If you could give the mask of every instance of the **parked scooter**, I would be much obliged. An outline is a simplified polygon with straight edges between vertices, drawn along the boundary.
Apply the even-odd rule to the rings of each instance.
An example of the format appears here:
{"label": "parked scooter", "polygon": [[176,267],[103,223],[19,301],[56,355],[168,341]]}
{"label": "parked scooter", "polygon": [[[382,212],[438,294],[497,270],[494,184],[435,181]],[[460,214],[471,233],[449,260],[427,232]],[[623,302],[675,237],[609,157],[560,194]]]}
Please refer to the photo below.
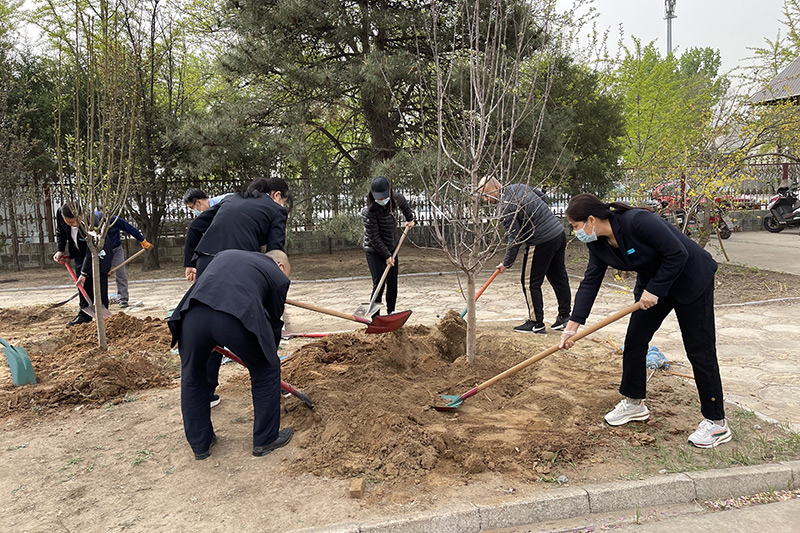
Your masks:
{"label": "parked scooter", "polygon": [[796,183],[788,187],[778,187],[776,195],[771,198],[767,207],[769,214],[765,215],[763,219],[764,227],[768,232],[777,233],[788,227],[800,227],[800,200],[798,200],[798,184]]}

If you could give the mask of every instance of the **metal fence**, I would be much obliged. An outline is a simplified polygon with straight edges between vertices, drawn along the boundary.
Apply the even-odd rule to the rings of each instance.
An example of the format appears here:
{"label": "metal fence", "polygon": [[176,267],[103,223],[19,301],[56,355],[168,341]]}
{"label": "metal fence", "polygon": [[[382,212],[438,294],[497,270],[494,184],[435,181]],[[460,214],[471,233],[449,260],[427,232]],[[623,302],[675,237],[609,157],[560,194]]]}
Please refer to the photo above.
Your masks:
{"label": "metal fence", "polygon": [[[54,214],[64,200],[59,185],[46,186],[29,184],[17,187],[0,202],[0,249],[9,243],[15,227],[18,243],[53,242],[55,233]],[[364,204],[367,185],[362,183],[343,182],[325,192],[313,188],[309,182],[299,181],[290,183],[295,206],[289,218],[289,231],[317,231],[337,217],[357,219]],[[161,237],[183,235],[192,217],[181,200],[187,188],[197,187],[212,196],[243,189],[247,183],[241,180],[195,179],[191,180],[171,179],[166,182],[166,215],[162,223]],[[746,195],[763,207],[775,189],[782,181],[795,182],[800,181],[800,163],[750,164],[738,170],[730,181],[738,184],[723,192],[732,195]],[[680,170],[674,169],[625,170],[621,180],[607,196],[608,200],[621,200],[636,205],[642,205],[652,198],[654,184],[682,180],[690,185],[709,170],[698,167]],[[421,225],[433,223],[434,208],[426,199],[425,192],[420,190],[402,190]],[[547,191],[550,206],[556,215],[562,216],[570,196],[565,192],[555,189]],[[130,213],[122,215],[132,222]]]}

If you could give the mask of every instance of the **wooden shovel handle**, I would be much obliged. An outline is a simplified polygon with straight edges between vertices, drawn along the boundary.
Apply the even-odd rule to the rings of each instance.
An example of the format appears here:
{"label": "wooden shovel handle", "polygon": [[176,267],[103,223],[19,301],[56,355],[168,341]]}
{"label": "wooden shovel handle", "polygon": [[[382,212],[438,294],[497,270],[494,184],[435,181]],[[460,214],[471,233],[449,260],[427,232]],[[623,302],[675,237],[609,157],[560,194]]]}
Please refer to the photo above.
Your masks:
{"label": "wooden shovel handle", "polygon": [[115,273],[119,269],[127,264],[146,251],[144,248],[143,248],[132,255],[120,264],[110,269],[108,274],[109,276]]}
{"label": "wooden shovel handle", "polygon": [[[520,371],[534,363],[554,353],[559,350],[559,346],[555,345],[510,368],[494,377],[482,383],[470,391],[474,391],[472,395],[485,389],[498,381],[514,374]],[[576,341],[599,330],[608,325],[641,308],[640,303],[636,302],[612,315],[589,327],[583,329],[570,338],[574,341]]]}
{"label": "wooden shovel handle", "polygon": [[285,303],[294,306],[344,319],[366,324],[370,324],[372,320],[354,315],[320,307],[310,304],[289,299],[286,299]]}

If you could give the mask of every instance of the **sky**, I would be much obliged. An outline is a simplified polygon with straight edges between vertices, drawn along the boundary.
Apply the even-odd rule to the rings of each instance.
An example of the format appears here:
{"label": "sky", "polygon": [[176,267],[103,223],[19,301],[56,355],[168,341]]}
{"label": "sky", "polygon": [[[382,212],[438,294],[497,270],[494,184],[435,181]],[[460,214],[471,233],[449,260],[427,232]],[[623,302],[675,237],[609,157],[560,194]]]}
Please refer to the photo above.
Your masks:
{"label": "sky", "polygon": [[[779,30],[785,35],[785,27],[781,24],[783,0],[675,0],[675,17],[672,21],[672,45],[676,55],[692,47],[708,47],[720,50],[723,73],[746,63],[753,54],[747,47],[763,47],[766,39],[775,40]],[[598,13],[597,26],[599,32],[610,27],[609,48],[612,53],[616,51],[616,43],[619,39],[618,29],[621,23],[624,31],[624,44],[632,46],[631,36],[635,36],[645,44],[654,41],[661,52],[666,53],[667,29],[664,0],[594,0],[593,4]],[[572,4],[572,0],[558,0],[558,10],[568,10]]]}
{"label": "sky", "polygon": [[[711,47],[720,51],[722,60],[722,72],[728,72],[746,62],[753,54],[748,48],[765,46],[765,38],[775,39],[779,29],[785,32],[785,27],[781,24],[783,0],[676,0],[675,9],[676,18],[672,22],[672,44],[677,54],[693,47]],[[616,51],[616,44],[619,39],[618,29],[622,24],[625,45],[631,46],[633,35],[645,44],[654,40],[662,52],[666,52],[665,0],[594,0],[593,4],[598,13],[597,26],[600,31],[610,28],[609,45],[612,53]],[[574,0],[557,0],[558,9],[564,11],[571,8]],[[35,3],[31,0],[24,0],[24,7],[29,8]]]}

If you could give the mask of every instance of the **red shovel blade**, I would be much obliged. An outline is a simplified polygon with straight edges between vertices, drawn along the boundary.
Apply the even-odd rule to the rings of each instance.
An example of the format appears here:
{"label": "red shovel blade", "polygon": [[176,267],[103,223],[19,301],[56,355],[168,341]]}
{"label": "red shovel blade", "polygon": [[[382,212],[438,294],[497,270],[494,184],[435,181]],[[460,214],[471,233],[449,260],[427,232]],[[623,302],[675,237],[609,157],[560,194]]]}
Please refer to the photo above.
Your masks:
{"label": "red shovel blade", "polygon": [[387,315],[381,315],[375,316],[369,324],[366,330],[366,333],[386,333],[395,331],[404,325],[413,311],[408,310]]}

